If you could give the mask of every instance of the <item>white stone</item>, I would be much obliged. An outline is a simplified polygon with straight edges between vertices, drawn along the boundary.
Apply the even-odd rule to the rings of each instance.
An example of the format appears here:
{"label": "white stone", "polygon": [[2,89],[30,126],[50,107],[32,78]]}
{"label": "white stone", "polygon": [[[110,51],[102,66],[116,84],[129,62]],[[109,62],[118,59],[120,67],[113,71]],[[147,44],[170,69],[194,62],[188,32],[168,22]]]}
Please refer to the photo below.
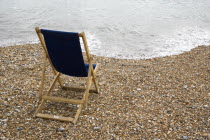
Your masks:
{"label": "white stone", "polygon": [[208,108],[208,105],[204,105],[204,108]]}
{"label": "white stone", "polygon": [[4,119],[1,120],[5,122],[8,121],[8,118]]}
{"label": "white stone", "polygon": [[20,110],[19,109],[15,109],[16,112],[20,112]]}
{"label": "white stone", "polygon": [[183,88],[187,88],[189,86],[185,85],[184,84]]}
{"label": "white stone", "polygon": [[60,132],[62,132],[66,129],[62,127],[61,127],[57,130]]}
{"label": "white stone", "polygon": [[102,128],[98,127],[94,127],[94,130],[100,130]]}

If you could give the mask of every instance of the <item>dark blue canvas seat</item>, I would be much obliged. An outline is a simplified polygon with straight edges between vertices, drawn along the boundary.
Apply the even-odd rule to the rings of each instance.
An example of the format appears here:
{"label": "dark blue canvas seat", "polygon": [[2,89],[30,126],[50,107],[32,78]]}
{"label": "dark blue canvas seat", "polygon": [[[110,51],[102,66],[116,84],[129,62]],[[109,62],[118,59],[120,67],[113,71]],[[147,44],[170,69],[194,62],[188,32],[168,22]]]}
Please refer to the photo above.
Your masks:
{"label": "dark blue canvas seat", "polygon": [[[48,53],[53,65],[58,72],[71,76],[80,77],[86,77],[88,76],[88,72],[89,64],[85,64],[84,62],[78,34],[79,33],[69,32],[56,31],[41,29],[41,33],[43,34],[46,45],[46,46]],[[95,68],[97,64],[93,64],[93,68]]]}

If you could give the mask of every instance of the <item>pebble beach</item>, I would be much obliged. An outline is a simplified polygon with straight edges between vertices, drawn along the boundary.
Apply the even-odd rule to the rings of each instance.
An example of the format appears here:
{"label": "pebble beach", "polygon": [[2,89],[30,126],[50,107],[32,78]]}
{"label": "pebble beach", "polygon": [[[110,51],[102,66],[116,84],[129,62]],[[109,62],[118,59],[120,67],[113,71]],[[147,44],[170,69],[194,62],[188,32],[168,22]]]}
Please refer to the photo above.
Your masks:
{"label": "pebble beach", "polygon": [[[87,108],[83,108],[80,116],[76,124],[39,118],[34,118],[34,114],[39,104],[39,100],[38,95],[41,79],[43,59],[44,53],[40,44],[28,44],[23,45],[4,47],[0,47],[0,131],[0,139],[61,139],[84,140],[88,139],[109,140],[128,140],[143,139],[147,140],[178,139],[191,139],[206,140],[210,139],[210,46],[200,46],[182,54],[156,58],[136,60],[128,59],[118,59],[105,57],[93,56],[93,62],[101,64],[97,74],[100,90],[100,94],[91,93],[89,99]],[[74,116],[77,108],[78,107],[70,104],[47,102],[42,112],[53,114],[60,114],[64,116]],[[62,90],[57,83],[51,95],[62,97],[82,99],[82,92],[77,92],[69,90]],[[62,75],[62,78],[66,85],[77,86],[85,86],[85,78],[73,78]],[[49,64],[47,69],[46,90],[53,78],[53,74]]]}

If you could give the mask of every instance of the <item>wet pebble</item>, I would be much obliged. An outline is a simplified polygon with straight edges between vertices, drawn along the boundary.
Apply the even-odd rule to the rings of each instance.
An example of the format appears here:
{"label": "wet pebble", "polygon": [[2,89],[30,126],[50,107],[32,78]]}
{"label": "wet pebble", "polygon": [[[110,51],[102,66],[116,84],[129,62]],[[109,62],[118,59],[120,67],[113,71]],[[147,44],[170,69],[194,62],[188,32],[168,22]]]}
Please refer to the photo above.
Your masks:
{"label": "wet pebble", "polygon": [[189,139],[189,137],[187,136],[183,136],[183,139]]}
{"label": "wet pebble", "polygon": [[94,127],[94,130],[97,131],[101,129],[100,127]]}
{"label": "wet pebble", "polygon": [[204,108],[208,108],[208,105],[204,105]]}
{"label": "wet pebble", "polygon": [[19,131],[24,130],[20,127],[15,128]]}
{"label": "wet pebble", "polygon": [[19,109],[15,109],[16,112],[20,112],[20,110]]}
{"label": "wet pebble", "polygon": [[65,130],[65,128],[61,127],[58,129],[57,128],[57,132],[64,132]]}
{"label": "wet pebble", "polygon": [[183,88],[185,89],[189,86],[186,85],[184,85]]}
{"label": "wet pebble", "polygon": [[0,121],[7,122],[8,120],[8,118],[4,119],[3,119]]}

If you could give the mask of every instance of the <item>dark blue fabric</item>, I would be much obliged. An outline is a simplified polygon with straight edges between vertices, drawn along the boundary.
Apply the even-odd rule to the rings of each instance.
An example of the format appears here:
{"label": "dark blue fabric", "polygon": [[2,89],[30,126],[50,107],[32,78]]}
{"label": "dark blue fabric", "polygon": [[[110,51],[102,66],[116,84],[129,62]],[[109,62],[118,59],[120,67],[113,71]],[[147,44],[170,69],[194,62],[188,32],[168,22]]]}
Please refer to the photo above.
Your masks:
{"label": "dark blue fabric", "polygon": [[[78,33],[66,32],[56,31],[41,29],[41,33],[43,34],[46,45],[50,59],[51,59],[53,65],[58,72],[71,76],[80,77],[87,77],[88,75],[88,69],[89,65],[84,63],[84,62],[81,49],[80,44]],[[95,65],[92,66],[95,68]]]}
{"label": "dark blue fabric", "polygon": [[[90,64],[85,64],[86,71],[88,74],[89,65]],[[94,70],[96,66],[96,64],[92,64],[93,68]]]}

